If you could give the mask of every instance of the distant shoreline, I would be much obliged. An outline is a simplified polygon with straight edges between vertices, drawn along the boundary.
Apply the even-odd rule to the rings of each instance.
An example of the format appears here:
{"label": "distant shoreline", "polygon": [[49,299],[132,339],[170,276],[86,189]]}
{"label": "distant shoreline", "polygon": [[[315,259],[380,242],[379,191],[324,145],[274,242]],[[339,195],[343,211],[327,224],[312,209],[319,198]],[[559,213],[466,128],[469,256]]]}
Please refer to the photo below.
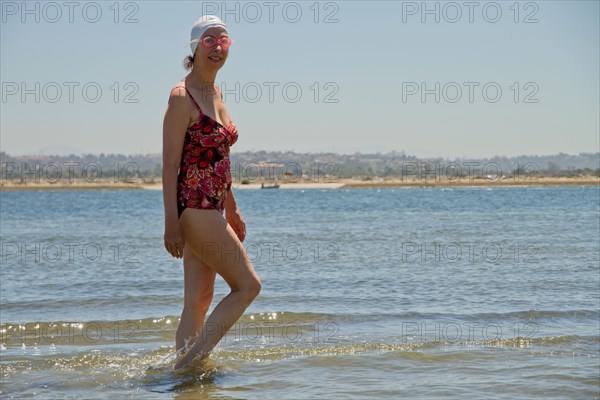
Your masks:
{"label": "distant shoreline", "polygon": [[[339,179],[332,182],[317,182],[311,181],[292,183],[279,183],[281,189],[326,189],[349,188],[397,188],[420,187],[470,187],[549,186],[600,185],[600,177],[588,176],[580,177],[539,177],[494,179],[490,178],[446,178],[432,177],[428,179],[410,179],[392,178],[368,180],[348,179]],[[94,190],[103,189],[116,190],[120,189],[131,190],[162,190],[162,184],[159,179],[152,182],[122,182],[102,181],[92,182],[84,180],[74,180],[70,182],[0,182],[0,191],[37,190]],[[234,183],[234,189],[260,189],[260,182],[247,184]]]}

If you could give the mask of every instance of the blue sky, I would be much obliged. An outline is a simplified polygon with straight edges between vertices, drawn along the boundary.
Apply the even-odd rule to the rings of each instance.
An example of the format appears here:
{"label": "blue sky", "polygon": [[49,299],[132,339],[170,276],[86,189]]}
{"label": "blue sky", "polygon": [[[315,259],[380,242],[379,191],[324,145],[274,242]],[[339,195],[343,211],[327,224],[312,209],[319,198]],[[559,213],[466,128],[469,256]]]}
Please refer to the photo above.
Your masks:
{"label": "blue sky", "polygon": [[473,2],[471,7],[462,2],[350,1],[326,2],[202,2],[192,1],[78,2],[26,2],[3,1],[1,32],[1,149],[13,155],[70,150],[89,153],[161,153],[162,121],[170,89],[187,74],[181,62],[188,53],[189,29],[202,14],[211,11],[227,22],[233,43],[228,60],[216,78],[225,93],[225,103],[241,135],[231,152],[250,150],[334,151],[339,153],[403,151],[416,156],[479,157],[599,151],[599,1]]}

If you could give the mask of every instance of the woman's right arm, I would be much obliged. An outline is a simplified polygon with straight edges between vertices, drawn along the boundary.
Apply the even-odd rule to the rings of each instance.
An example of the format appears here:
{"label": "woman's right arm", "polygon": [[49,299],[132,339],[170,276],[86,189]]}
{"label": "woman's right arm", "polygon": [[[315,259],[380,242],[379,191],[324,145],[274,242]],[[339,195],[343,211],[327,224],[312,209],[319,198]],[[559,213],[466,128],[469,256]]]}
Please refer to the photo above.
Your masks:
{"label": "woman's right arm", "polygon": [[171,92],[163,123],[163,164],[162,175],[163,197],[165,216],[165,229],[164,242],[166,250],[174,257],[179,258],[183,257],[183,249],[185,244],[181,227],[179,222],[177,206],[177,177],[185,135],[189,122],[189,102],[185,96],[185,90],[181,88],[175,88]]}

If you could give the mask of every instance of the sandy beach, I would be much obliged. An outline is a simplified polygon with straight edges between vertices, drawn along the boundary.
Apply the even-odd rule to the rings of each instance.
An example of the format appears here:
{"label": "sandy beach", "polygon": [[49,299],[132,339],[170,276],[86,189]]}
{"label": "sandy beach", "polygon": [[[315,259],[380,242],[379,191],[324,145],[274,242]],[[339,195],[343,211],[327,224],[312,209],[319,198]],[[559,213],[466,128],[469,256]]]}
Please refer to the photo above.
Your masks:
{"label": "sandy beach", "polygon": [[[279,182],[279,189],[329,189],[348,188],[439,187],[517,186],[561,186],[584,185],[600,185],[600,177],[590,176],[582,176],[578,177],[538,177],[516,178],[506,177],[502,179],[484,178],[443,178],[415,179],[403,178],[369,179],[339,179],[334,181],[320,182],[311,181],[299,182]],[[60,190],[115,189],[163,190],[161,180],[140,180],[128,182],[117,182],[109,180],[100,180],[92,181],[81,179],[53,182],[41,180],[20,182],[7,180],[0,183],[0,190]],[[247,184],[235,183],[232,186],[236,189],[261,189],[261,182]]]}

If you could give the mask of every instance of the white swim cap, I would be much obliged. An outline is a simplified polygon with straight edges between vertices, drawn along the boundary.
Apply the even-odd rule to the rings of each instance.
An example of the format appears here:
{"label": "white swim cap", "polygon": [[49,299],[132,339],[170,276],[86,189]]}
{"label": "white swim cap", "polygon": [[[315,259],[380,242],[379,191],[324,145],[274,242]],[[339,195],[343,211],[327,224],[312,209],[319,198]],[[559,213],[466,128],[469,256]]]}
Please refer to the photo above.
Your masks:
{"label": "white swim cap", "polygon": [[191,33],[191,39],[189,43],[193,57],[198,43],[202,36],[208,29],[215,27],[221,27],[227,30],[227,27],[223,21],[219,17],[212,15],[204,15],[196,22],[192,28]]}

